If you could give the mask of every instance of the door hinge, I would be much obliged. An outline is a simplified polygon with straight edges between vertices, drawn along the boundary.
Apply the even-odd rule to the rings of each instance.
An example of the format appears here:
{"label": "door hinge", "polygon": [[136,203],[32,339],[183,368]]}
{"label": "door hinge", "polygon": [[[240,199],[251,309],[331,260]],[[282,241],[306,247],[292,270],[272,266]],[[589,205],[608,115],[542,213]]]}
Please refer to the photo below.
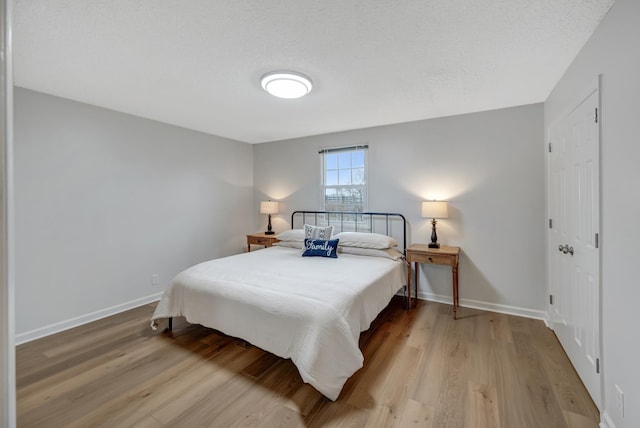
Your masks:
{"label": "door hinge", "polygon": [[595,108],[595,123],[598,123],[598,108]]}
{"label": "door hinge", "polygon": [[548,144],[548,152],[551,153],[552,151],[552,145],[550,141]]}
{"label": "door hinge", "polygon": [[549,229],[552,229],[553,227],[552,219],[549,219],[548,223],[549,225]]}
{"label": "door hinge", "polygon": [[553,295],[550,294],[549,297],[549,301],[550,305],[553,305]]}
{"label": "door hinge", "polygon": [[599,248],[599,233],[595,233],[595,248]]}
{"label": "door hinge", "polygon": [[600,372],[600,367],[599,358],[597,358],[596,361],[596,373],[599,374]]}

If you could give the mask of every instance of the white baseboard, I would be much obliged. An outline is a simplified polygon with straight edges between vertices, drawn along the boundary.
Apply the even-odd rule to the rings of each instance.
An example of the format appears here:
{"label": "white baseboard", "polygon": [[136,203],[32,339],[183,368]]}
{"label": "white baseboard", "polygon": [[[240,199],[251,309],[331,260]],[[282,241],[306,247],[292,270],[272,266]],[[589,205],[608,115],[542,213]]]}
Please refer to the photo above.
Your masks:
{"label": "white baseboard", "polygon": [[[525,317],[528,318],[543,320],[548,327],[548,315],[546,311],[523,308],[469,299],[459,298],[459,304],[460,306],[500,313]],[[439,295],[431,293],[419,292],[417,297],[420,299],[452,305],[452,297],[450,296]]]}
{"label": "white baseboard", "polygon": [[23,333],[16,334],[15,339],[15,344],[18,345],[25,343],[88,323],[132,309],[159,300],[162,296],[163,292],[159,292],[151,295],[117,305],[63,321],[59,322]]}
{"label": "white baseboard", "polygon": [[607,411],[605,410],[601,415],[600,428],[616,428],[616,426],[611,419]]}
{"label": "white baseboard", "polygon": [[[94,312],[22,333],[16,334],[15,339],[16,346],[25,343],[66,330],[138,307],[159,300],[164,293],[161,292],[141,298],[137,299]],[[534,319],[542,319],[548,326],[548,317],[545,311],[536,310],[467,299],[460,299],[460,306],[512,315],[521,316]],[[425,300],[448,304],[452,304],[452,298],[449,296],[439,295],[431,293],[419,292],[418,298]]]}

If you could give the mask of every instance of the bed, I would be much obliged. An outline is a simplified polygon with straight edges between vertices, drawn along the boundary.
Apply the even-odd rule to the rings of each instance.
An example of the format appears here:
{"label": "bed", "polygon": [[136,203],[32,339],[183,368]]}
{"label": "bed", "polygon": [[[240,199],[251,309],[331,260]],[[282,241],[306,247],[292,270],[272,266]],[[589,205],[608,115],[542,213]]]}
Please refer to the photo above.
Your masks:
{"label": "bed", "polygon": [[[314,211],[295,211],[291,218],[292,232],[296,238],[265,249],[213,260],[198,264],[178,274],[162,297],[152,317],[152,327],[157,328],[159,320],[176,317],[184,316],[188,322],[212,328],[243,340],[283,358],[291,358],[303,379],[332,401],[337,399],[344,384],[363,364],[363,356],[358,346],[360,333],[368,329],[372,321],[406,283],[403,253],[406,246],[406,221],[400,213],[337,213]],[[385,249],[389,257],[376,253],[379,248],[367,248],[369,244],[340,248],[339,240],[337,257],[301,257],[303,249],[297,244],[297,225],[311,224],[317,227],[334,227],[333,236],[342,236],[346,245],[362,239],[388,237],[390,242],[397,241],[391,236],[394,229],[401,232],[402,247]]]}

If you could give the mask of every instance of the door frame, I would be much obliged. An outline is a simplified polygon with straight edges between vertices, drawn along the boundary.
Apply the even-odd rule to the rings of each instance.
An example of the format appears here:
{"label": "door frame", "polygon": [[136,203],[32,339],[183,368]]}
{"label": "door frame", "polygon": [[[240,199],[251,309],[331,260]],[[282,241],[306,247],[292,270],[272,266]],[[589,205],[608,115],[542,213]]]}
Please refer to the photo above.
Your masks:
{"label": "door frame", "polygon": [[[551,130],[561,121],[568,117],[578,105],[587,99],[594,91],[598,91],[598,163],[599,173],[598,181],[599,203],[598,211],[599,217],[598,228],[599,234],[598,251],[598,267],[599,295],[598,322],[599,326],[598,339],[599,356],[600,360],[599,368],[600,380],[600,402],[594,402],[600,411],[604,411],[604,377],[603,328],[602,322],[603,318],[603,308],[602,255],[604,249],[602,235],[602,203],[603,197],[602,174],[602,89],[601,81],[603,76],[599,75],[577,96],[573,98],[569,104],[545,129],[545,144],[546,192],[545,197],[547,220],[551,219],[550,201],[551,195],[551,166],[548,145],[551,141]],[[551,295],[551,278],[550,265],[551,249],[549,244],[550,236],[550,227],[546,228],[546,266],[547,296]],[[554,319],[552,315],[553,308],[551,302],[547,299],[547,324],[551,330],[554,330]]]}
{"label": "door frame", "polygon": [[0,19],[2,23],[0,35],[0,119],[1,128],[0,137],[0,321],[0,396],[0,426],[12,428],[16,426],[15,351],[14,301],[13,240],[13,137],[13,106],[12,29],[11,25],[12,9],[12,0],[0,0]]}

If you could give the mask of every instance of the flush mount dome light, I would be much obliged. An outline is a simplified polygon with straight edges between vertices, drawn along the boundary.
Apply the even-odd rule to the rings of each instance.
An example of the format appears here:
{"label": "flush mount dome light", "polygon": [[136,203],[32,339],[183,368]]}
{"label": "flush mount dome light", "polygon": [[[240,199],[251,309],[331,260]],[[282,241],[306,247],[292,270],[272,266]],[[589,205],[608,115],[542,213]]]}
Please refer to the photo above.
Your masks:
{"label": "flush mount dome light", "polygon": [[262,86],[265,91],[272,95],[280,98],[291,99],[299,98],[309,93],[312,88],[312,83],[310,79],[302,74],[288,71],[277,71],[268,73],[262,76],[261,81]]}

